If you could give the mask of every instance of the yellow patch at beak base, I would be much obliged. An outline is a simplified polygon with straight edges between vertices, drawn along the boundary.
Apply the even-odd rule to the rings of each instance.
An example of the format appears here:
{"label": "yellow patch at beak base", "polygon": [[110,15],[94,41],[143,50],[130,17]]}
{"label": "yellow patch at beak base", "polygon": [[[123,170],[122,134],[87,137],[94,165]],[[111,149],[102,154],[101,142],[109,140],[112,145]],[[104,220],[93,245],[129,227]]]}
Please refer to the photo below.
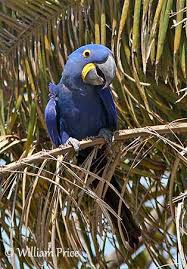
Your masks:
{"label": "yellow patch at beak base", "polygon": [[82,71],[82,77],[83,81],[84,81],[87,75],[91,70],[95,69],[95,64],[91,63],[87,63],[89,64],[85,65]]}

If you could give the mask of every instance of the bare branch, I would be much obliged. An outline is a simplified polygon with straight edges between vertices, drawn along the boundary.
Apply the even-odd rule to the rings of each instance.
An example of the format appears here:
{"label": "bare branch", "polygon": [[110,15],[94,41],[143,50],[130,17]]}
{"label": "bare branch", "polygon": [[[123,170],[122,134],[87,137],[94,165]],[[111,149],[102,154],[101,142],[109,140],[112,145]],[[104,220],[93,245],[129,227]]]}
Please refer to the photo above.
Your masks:
{"label": "bare branch", "polygon": [[[114,142],[121,141],[121,142],[130,139],[138,137],[145,137],[150,135],[163,134],[183,133],[187,132],[187,123],[183,122],[183,123],[174,122],[176,123],[172,123],[165,125],[149,126],[147,127],[130,129],[122,130],[115,132],[114,137]],[[74,149],[73,148],[73,147],[69,145],[65,146],[63,146],[47,151],[41,151],[26,158],[21,159],[15,162],[8,164],[4,166],[0,167],[0,175],[6,174],[15,171],[19,169],[22,169],[28,165],[33,163],[36,164],[40,163],[45,159],[50,157],[48,156],[53,156],[55,157],[59,155],[64,154]],[[100,137],[96,137],[85,140],[80,141],[80,149],[84,149],[90,147],[92,147],[98,145],[102,145],[106,143],[104,139]]]}

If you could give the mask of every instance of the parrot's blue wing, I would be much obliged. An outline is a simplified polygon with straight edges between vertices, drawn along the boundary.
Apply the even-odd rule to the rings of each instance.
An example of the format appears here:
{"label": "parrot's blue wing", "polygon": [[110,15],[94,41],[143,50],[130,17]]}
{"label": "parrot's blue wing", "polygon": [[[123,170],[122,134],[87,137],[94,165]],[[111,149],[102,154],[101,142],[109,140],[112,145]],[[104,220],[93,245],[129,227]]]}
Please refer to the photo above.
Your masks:
{"label": "parrot's blue wing", "polygon": [[112,131],[117,129],[117,113],[115,104],[112,95],[111,90],[108,86],[108,88],[103,88],[103,89],[98,91],[99,95],[102,100],[107,113],[108,125]]}
{"label": "parrot's blue wing", "polygon": [[51,96],[50,100],[49,100],[45,110],[45,119],[48,131],[48,133],[54,145],[59,146],[61,144],[61,140],[59,134],[57,119],[57,104],[55,99],[54,96]]}
{"label": "parrot's blue wing", "polygon": [[60,116],[60,112],[58,108],[58,97],[59,91],[63,90],[61,89],[62,85],[55,85],[54,83],[50,83],[49,86],[50,96],[50,100],[49,100],[45,110],[45,119],[48,131],[48,133],[54,145],[58,146],[62,144],[65,144],[69,138],[69,135],[64,131],[64,127],[63,120],[62,116]]}

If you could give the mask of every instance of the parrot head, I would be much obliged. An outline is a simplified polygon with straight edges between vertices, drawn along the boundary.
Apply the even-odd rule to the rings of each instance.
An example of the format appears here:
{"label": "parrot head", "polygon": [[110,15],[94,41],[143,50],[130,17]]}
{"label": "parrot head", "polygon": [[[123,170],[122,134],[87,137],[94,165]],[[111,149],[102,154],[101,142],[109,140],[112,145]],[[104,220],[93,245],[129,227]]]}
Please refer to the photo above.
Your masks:
{"label": "parrot head", "polygon": [[103,88],[108,86],[112,81],[114,79],[116,70],[116,66],[113,55],[110,49],[103,45],[97,44],[89,44],[83,46],[79,48],[69,55],[63,72],[61,81],[66,84],[71,84],[75,88],[80,88],[86,85],[90,85],[99,86],[99,85]]}

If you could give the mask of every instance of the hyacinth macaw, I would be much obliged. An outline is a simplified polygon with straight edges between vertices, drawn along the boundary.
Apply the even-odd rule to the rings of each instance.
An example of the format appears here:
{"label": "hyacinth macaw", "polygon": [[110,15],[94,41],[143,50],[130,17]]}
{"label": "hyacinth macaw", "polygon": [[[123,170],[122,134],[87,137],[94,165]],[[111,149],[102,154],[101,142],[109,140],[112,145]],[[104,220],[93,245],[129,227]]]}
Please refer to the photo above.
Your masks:
{"label": "hyacinth macaw", "polygon": [[[109,86],[115,76],[116,66],[112,52],[105,46],[97,44],[88,44],[79,48],[70,54],[64,68],[60,82],[56,85],[52,83],[49,85],[50,97],[45,110],[45,119],[49,135],[54,145],[72,144],[76,151],[79,149],[79,141],[88,137],[101,135],[110,141],[111,137],[111,132],[115,131],[117,127],[117,114],[110,87]],[[124,237],[132,248],[137,248],[139,242],[139,238],[141,234],[140,229],[135,223],[131,213],[124,203],[121,210],[122,226]],[[104,200],[117,212],[118,208],[119,198],[115,192],[109,187]],[[91,171],[101,171],[106,164],[106,156],[103,157],[104,147],[98,153],[96,161],[92,164]],[[90,152],[90,148],[85,150],[80,150],[78,156],[78,164],[82,164]],[[120,192],[120,186],[114,175],[111,182],[116,189]],[[117,219],[111,213],[111,218],[116,228],[117,226]],[[99,183],[95,179],[95,186]]]}

